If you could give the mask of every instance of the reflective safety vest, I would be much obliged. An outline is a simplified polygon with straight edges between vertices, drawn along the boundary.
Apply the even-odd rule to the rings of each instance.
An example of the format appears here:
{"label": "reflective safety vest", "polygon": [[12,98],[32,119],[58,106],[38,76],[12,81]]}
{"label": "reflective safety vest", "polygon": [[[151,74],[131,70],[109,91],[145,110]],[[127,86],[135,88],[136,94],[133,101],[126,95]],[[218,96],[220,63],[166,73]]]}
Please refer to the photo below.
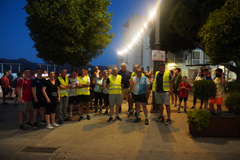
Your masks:
{"label": "reflective safety vest", "polygon": [[[165,91],[169,91],[170,89],[170,81],[169,77],[170,75],[170,71],[165,71],[163,77],[163,90]],[[157,76],[159,72],[158,70],[155,74],[155,77],[152,88],[152,89],[155,93],[157,89]]]}
{"label": "reflective safety vest", "polygon": [[[90,95],[90,87],[84,87],[82,88],[77,88],[77,90],[76,94],[79,95]],[[84,76],[84,77],[83,81],[81,76],[78,76],[79,85],[80,84],[87,84],[88,83],[88,79],[89,77],[88,76]]]}
{"label": "reflective safety vest", "polygon": [[121,75],[117,75],[116,80],[114,75],[109,75],[109,82],[110,80],[109,87],[109,94],[122,94],[122,87],[121,85],[122,77]]}
{"label": "reflective safety vest", "polygon": [[[58,78],[61,84],[61,85],[65,86],[69,84],[69,80],[67,76],[65,77],[65,81],[60,75]],[[60,97],[68,96],[68,89],[62,89],[60,88],[59,92],[60,90]]]}

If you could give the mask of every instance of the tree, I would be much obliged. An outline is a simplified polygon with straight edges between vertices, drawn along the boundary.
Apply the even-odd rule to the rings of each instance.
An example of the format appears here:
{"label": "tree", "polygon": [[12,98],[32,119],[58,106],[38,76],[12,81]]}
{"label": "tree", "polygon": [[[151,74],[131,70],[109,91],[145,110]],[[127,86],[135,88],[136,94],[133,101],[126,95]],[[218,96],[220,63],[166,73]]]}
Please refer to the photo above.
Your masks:
{"label": "tree", "polygon": [[24,8],[29,16],[27,18],[26,25],[30,31],[30,37],[35,42],[34,46],[38,52],[36,57],[42,58],[47,63],[51,63],[61,65],[68,63],[71,65],[71,69],[88,64],[92,59],[97,57],[102,54],[111,41],[113,37],[113,33],[108,33],[111,28],[110,24],[112,13],[107,12],[107,7],[110,6],[110,0],[36,0],[27,0],[27,4]]}
{"label": "tree", "polygon": [[199,33],[200,38],[201,37],[205,47],[206,47],[205,52],[211,59],[213,63],[222,63],[231,61],[235,61],[236,67],[232,66],[231,67],[230,69],[236,73],[237,73],[237,82],[240,82],[240,32],[239,28],[240,24],[240,1],[238,0],[226,0],[226,2],[224,6],[223,5],[221,9],[216,10],[212,13],[210,15],[207,21],[201,29]]}

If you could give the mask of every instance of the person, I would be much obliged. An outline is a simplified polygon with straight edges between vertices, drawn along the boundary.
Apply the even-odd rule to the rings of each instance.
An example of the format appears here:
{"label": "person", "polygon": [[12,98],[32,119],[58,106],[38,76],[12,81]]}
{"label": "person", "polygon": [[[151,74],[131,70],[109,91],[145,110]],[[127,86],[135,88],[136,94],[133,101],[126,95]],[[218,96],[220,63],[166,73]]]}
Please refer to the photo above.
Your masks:
{"label": "person", "polygon": [[216,85],[217,88],[216,97],[209,100],[210,106],[210,112],[214,112],[215,111],[214,106],[215,103],[217,106],[217,111],[221,111],[222,110],[221,107],[223,100],[224,90],[224,86],[226,83],[226,81],[224,77],[223,70],[219,68],[217,69],[216,70],[216,78],[213,80]]}
{"label": "person", "polygon": [[[122,63],[121,66],[121,70],[117,73],[122,76],[122,81],[124,85],[122,88],[122,103],[124,99],[124,97],[126,97],[126,101],[127,103],[129,99],[130,87],[130,80],[131,74],[129,70],[127,70],[127,67],[125,63]],[[121,113],[121,107],[122,109],[121,105],[120,108],[119,113]],[[130,107],[129,106],[128,111],[130,111]]]}
{"label": "person", "polygon": [[[202,80],[203,74],[202,70],[199,70],[199,74],[198,75],[195,79],[194,82],[197,81]],[[192,105],[191,109],[196,109],[196,104],[197,98],[198,97],[194,96],[193,101],[193,107]],[[201,101],[201,105],[199,109],[202,109],[202,106],[204,101],[202,99]]]}
{"label": "person", "polygon": [[107,87],[106,88],[106,83],[109,76],[109,75],[108,71],[105,71],[104,73],[103,86],[102,86],[104,97],[104,105],[106,109],[105,113],[103,114],[106,115],[108,114],[109,100],[109,91]]}
{"label": "person", "polygon": [[145,76],[149,78],[149,73],[147,69],[144,73]]}
{"label": "person", "polygon": [[96,79],[94,87],[94,95],[95,99],[94,103],[95,107],[95,113],[97,112],[98,108],[98,103],[99,101],[100,109],[99,114],[103,113],[102,112],[102,94],[103,78],[103,73],[101,72],[99,72],[99,78]]}
{"label": "person", "polygon": [[30,121],[31,111],[31,110],[33,107],[33,98],[31,90],[31,85],[32,79],[30,79],[30,68],[24,68],[23,74],[24,72],[24,78],[20,78],[17,83],[17,92],[19,99],[19,125],[20,123],[19,128],[20,130],[24,130],[23,121],[23,115],[26,110],[26,114],[27,120],[26,125],[27,127],[31,127],[33,126]]}
{"label": "person", "polygon": [[13,89],[14,88],[15,88],[14,91],[15,95],[16,95],[14,99],[14,106],[17,106],[18,104],[18,99],[17,88],[17,84],[18,80],[22,77],[22,73],[18,72],[20,73],[17,73],[17,77],[15,78],[14,79],[12,83],[12,85],[14,85]]}
{"label": "person", "polygon": [[152,89],[155,94],[155,103],[159,105],[160,115],[157,121],[158,122],[164,122],[163,109],[164,111],[163,104],[166,106],[167,116],[168,118],[166,122],[165,123],[166,125],[171,124],[171,109],[169,105],[169,92],[171,92],[173,87],[173,79],[171,74],[170,71],[165,71],[165,63],[164,65],[163,63],[159,65],[159,72],[158,70],[155,74],[155,78],[154,80]]}
{"label": "person", "polygon": [[95,70],[96,74],[96,78],[99,78],[99,73],[100,71],[96,65]]}
{"label": "person", "polygon": [[[171,99],[172,103],[171,106],[174,106],[174,97],[173,92],[169,92]],[[175,75],[174,74],[173,70],[170,70],[171,75]]]}
{"label": "person", "polygon": [[55,73],[55,80],[57,80],[60,75],[59,73]]}
{"label": "person", "polygon": [[67,113],[68,97],[68,92],[69,90],[72,86],[71,82],[69,82],[69,78],[67,76],[67,71],[66,69],[62,69],[61,72],[61,76],[58,77],[56,81],[58,82],[56,83],[61,85],[59,85],[60,87],[60,96],[61,100],[58,106],[58,112],[59,120],[59,124],[63,124],[63,121],[70,121],[72,120],[67,117]]}
{"label": "person", "polygon": [[110,76],[112,74],[112,70],[111,67],[108,67],[108,72]]}
{"label": "person", "polygon": [[[133,108],[133,100],[132,96],[130,97],[129,98],[129,103],[128,101],[129,105],[129,115],[128,116],[134,115],[133,114],[134,112],[132,108]],[[133,77],[137,76],[136,72],[139,67],[139,65],[134,65],[133,67],[133,71],[131,75],[130,80],[131,81]],[[130,94],[134,93],[133,92],[133,90],[130,90]],[[144,76],[143,72],[142,75],[143,76]],[[141,106],[140,109],[141,111]]]}
{"label": "person", "polygon": [[39,66],[38,68],[36,68],[37,77],[36,78],[32,80],[31,84],[31,88],[32,96],[34,97],[33,104],[34,109],[33,114],[33,126],[34,128],[38,128],[37,117],[39,108],[40,110],[41,120],[41,124],[46,124],[44,112],[44,108],[46,105],[46,101],[44,97],[42,92],[42,88],[45,83],[46,79],[42,78],[42,70]]}
{"label": "person", "polygon": [[116,67],[112,69],[114,70],[113,71],[111,76],[110,74],[108,80],[107,78],[106,86],[109,90],[109,94],[110,112],[110,116],[108,122],[112,122],[113,121],[113,117],[114,107],[116,104],[116,120],[122,121],[121,120],[121,118],[119,116],[119,107],[121,106],[122,102],[122,97],[121,99],[122,93],[122,88],[124,84],[122,82],[122,76],[120,75],[118,75],[118,69]]}
{"label": "person", "polygon": [[[58,103],[59,102],[61,101],[59,88],[61,84],[60,85],[59,81],[55,80],[55,75],[54,71],[50,71],[49,74],[49,79],[45,81],[45,82],[42,88],[42,92],[47,102],[46,105],[45,120],[46,118],[46,127],[47,129],[51,129],[54,127],[59,127],[59,123],[58,125],[55,121],[55,113]],[[50,122],[50,115],[51,117],[51,125]]]}
{"label": "person", "polygon": [[191,86],[187,81],[187,76],[183,76],[182,80],[184,81],[180,83],[179,86],[179,102],[178,109],[178,113],[181,113],[180,109],[182,101],[184,100],[184,113],[187,113],[187,108],[186,110],[187,105],[188,95],[188,91],[191,90]]}
{"label": "person", "polygon": [[[73,107],[74,103],[77,103],[77,93],[76,95],[77,87],[77,83],[79,83],[78,80],[77,76],[77,72],[76,71],[78,70],[73,70],[71,73],[71,78],[69,78],[69,82],[73,85],[72,86],[69,90],[69,94],[68,92],[69,98],[68,103],[69,107],[69,111],[70,111],[69,117],[72,118],[73,114],[72,115]],[[78,108],[79,110],[79,105]]]}
{"label": "person", "polygon": [[137,117],[135,121],[133,122],[137,123],[141,121],[140,114],[140,104],[141,102],[144,111],[145,117],[145,125],[149,125],[148,115],[148,111],[146,106],[147,104],[147,92],[150,86],[150,83],[147,77],[146,76],[142,76],[142,72],[143,72],[141,68],[138,68],[137,71],[137,76],[133,77],[131,80],[131,85],[130,90],[134,89],[133,95],[131,93],[130,96],[133,96],[133,97],[135,104],[137,115]]}
{"label": "person", "polygon": [[7,78],[9,74],[9,73],[7,70],[4,74],[4,75],[1,79],[1,85],[3,96],[3,105],[7,105],[8,103],[6,101],[6,96],[8,95],[9,89],[10,85],[9,87],[10,83],[9,85],[9,79]]}
{"label": "person", "polygon": [[147,103],[148,105],[148,100],[152,90],[153,81],[154,79],[154,75],[150,73],[149,76],[149,80],[150,86],[147,92]]}
{"label": "person", "polygon": [[96,79],[96,72],[92,71],[94,72],[91,72],[90,85],[90,110],[93,110],[93,106],[92,108],[94,96],[94,91],[93,91]]}
{"label": "person", "polygon": [[78,75],[77,92],[77,102],[80,106],[80,116],[78,120],[79,121],[81,121],[83,118],[83,111],[84,103],[85,101],[87,116],[87,120],[90,120],[89,111],[90,94],[90,77],[85,74],[86,73],[84,68],[81,68],[80,73],[81,71],[81,75],[79,77]]}
{"label": "person", "polygon": [[[74,69],[72,72],[73,74],[73,71],[76,73],[76,77],[78,77],[79,69]],[[68,78],[72,78],[72,74],[71,73],[68,77]]]}
{"label": "person", "polygon": [[11,70],[8,70],[8,76],[7,77],[9,81],[9,85],[8,94],[8,98],[9,100],[13,100],[15,98],[12,98],[13,89],[12,88],[12,82],[14,78],[12,74],[10,73],[12,73]]}
{"label": "person", "polygon": [[36,78],[35,73],[34,71],[31,71],[30,76],[31,79],[34,80]]}
{"label": "person", "polygon": [[[203,75],[202,79],[205,80],[211,80],[212,81],[211,75],[210,77],[209,75],[209,71],[206,67],[203,71]],[[204,109],[207,110],[208,110],[208,101],[206,100],[204,100]]]}
{"label": "person", "polygon": [[180,68],[176,68],[174,71],[173,80],[174,84],[173,82],[173,97],[175,98],[173,98],[175,101],[174,107],[179,107],[177,105],[177,101],[179,92],[178,89],[179,85],[182,81],[182,77],[180,73],[181,71],[181,69]]}
{"label": "person", "polygon": [[44,73],[42,75],[43,78],[48,79],[48,74],[46,70],[44,70]]}

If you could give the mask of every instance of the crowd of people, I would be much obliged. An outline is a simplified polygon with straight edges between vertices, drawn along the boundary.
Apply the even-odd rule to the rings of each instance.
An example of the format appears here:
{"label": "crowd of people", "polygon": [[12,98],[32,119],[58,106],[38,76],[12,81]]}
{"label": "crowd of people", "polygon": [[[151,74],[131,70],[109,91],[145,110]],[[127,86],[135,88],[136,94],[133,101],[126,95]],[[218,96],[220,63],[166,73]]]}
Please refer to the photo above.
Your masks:
{"label": "crowd of people", "polygon": [[[182,76],[180,67],[170,71],[165,69],[165,65],[163,63],[159,65],[159,71],[153,72],[143,71],[138,65],[134,65],[132,73],[128,70],[126,64],[122,62],[120,71],[116,68],[105,70],[101,72],[97,66],[91,74],[84,68],[73,70],[68,77],[66,69],[62,69],[60,75],[52,71],[42,73],[42,68],[37,68],[35,72],[31,72],[29,68],[25,68],[22,74],[18,73],[18,77],[14,79],[10,71],[5,72],[1,79],[1,83],[3,94],[3,104],[7,104],[6,101],[7,96],[12,101],[12,93],[14,87],[16,96],[14,101],[15,105],[19,104],[19,129],[24,130],[23,118],[25,111],[27,120],[25,127],[31,127],[38,128],[40,123],[45,124],[47,129],[51,129],[64,123],[64,121],[71,121],[73,116],[73,109],[76,104],[79,113],[79,117],[78,121],[82,121],[85,109],[87,121],[91,119],[89,114],[91,109],[97,113],[102,114],[102,110],[105,109],[104,115],[109,115],[108,123],[114,121],[113,116],[115,106],[115,120],[121,121],[119,114],[122,110],[122,105],[125,99],[128,104],[128,117],[136,115],[135,123],[141,122],[140,113],[142,109],[145,116],[145,125],[149,125],[147,104],[152,90],[155,102],[159,107],[160,115],[156,121],[171,125],[171,107],[178,107],[178,113],[181,113],[180,109],[182,101],[184,101],[184,113],[187,113],[187,109],[188,91],[192,89],[191,85],[187,82],[187,76]],[[217,86],[216,98],[210,99],[210,111],[214,111],[214,104],[217,104],[217,110],[220,111],[223,99],[224,85],[226,83],[222,69],[216,69],[216,78],[213,79]],[[212,80],[208,70],[199,70],[199,74],[194,81],[204,80],[202,79]],[[193,106],[191,109],[196,109],[196,103],[197,97],[194,95]],[[163,112],[164,108],[165,104],[167,115],[167,120],[165,121]],[[202,106],[205,102],[205,109],[208,109],[207,102],[201,101],[200,110]],[[31,111],[33,108],[33,117],[31,121]],[[41,122],[38,122],[38,111],[39,113]],[[173,103],[170,106],[170,97]],[[133,108],[135,102],[135,115]],[[56,121],[56,116],[58,120],[58,124]]]}

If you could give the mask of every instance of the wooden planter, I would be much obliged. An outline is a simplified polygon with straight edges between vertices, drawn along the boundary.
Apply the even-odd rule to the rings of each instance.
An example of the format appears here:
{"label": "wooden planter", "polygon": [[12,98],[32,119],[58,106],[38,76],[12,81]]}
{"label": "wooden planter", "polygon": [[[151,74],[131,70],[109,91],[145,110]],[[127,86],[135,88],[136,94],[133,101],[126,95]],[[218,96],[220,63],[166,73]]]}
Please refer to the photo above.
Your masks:
{"label": "wooden planter", "polygon": [[198,131],[196,126],[195,125],[195,124],[189,125],[189,131],[190,133],[194,138],[199,137],[240,137],[240,116],[212,116],[210,119],[210,123],[208,128],[204,128],[199,131]]}

